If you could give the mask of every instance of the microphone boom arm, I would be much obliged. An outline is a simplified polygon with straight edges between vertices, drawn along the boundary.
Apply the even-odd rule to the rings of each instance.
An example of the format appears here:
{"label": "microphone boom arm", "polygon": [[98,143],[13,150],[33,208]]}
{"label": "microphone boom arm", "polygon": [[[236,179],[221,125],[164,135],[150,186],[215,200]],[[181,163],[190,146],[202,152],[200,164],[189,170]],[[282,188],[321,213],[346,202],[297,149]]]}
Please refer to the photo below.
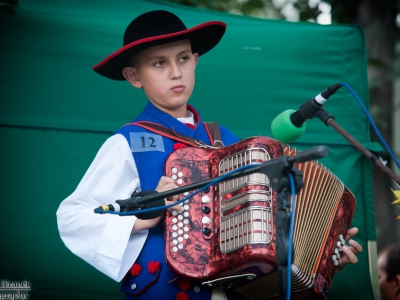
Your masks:
{"label": "microphone boom arm", "polygon": [[373,162],[375,166],[376,166],[383,171],[389,176],[398,184],[400,184],[400,177],[398,176],[388,167],[375,155],[367,149],[359,142],[354,138],[338,124],[336,122],[333,116],[328,113],[323,109],[318,112],[317,116],[320,120],[328,126],[332,127],[355,147],[359,151],[366,157]]}

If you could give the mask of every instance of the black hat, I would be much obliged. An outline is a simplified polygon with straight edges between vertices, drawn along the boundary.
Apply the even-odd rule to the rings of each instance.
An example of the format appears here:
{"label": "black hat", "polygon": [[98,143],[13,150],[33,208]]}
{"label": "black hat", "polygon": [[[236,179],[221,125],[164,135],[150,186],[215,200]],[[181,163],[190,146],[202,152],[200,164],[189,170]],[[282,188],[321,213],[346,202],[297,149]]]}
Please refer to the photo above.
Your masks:
{"label": "black hat", "polygon": [[123,47],[118,50],[107,57],[97,65],[93,66],[94,71],[101,75],[114,80],[125,80],[122,73],[123,68],[128,66],[128,60],[134,55],[150,47],[186,39],[191,41],[192,52],[201,55],[207,52],[217,45],[225,32],[226,28],[226,24],[219,21],[213,21],[204,23],[189,29],[183,23],[177,16],[169,12],[160,10],[145,13],[134,19],[128,26],[124,34]]}

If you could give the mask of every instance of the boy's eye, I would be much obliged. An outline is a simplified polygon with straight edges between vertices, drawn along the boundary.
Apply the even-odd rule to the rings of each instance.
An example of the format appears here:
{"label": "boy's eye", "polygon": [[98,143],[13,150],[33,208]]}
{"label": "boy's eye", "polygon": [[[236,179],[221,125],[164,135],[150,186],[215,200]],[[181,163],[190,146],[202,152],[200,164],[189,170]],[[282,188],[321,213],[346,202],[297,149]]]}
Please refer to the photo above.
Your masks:
{"label": "boy's eye", "polygon": [[183,62],[187,61],[189,58],[189,56],[184,56],[180,58],[180,61]]}
{"label": "boy's eye", "polygon": [[165,62],[163,61],[158,61],[154,63],[154,66],[158,67],[164,65]]}

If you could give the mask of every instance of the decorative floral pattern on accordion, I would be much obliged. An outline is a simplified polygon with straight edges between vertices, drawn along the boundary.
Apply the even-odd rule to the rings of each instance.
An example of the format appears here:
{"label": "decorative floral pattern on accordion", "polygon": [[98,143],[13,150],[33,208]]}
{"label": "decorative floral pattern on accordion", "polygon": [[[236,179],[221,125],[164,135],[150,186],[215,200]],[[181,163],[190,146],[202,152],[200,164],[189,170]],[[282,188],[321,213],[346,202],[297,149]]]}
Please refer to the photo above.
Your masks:
{"label": "decorative floral pattern on accordion", "polygon": [[[258,173],[219,183],[208,190],[198,194],[184,204],[184,212],[173,211],[167,213],[165,221],[166,257],[168,265],[178,274],[188,280],[205,282],[223,277],[244,274],[253,274],[258,278],[249,283],[243,283],[237,290],[253,299],[263,299],[279,296],[278,278],[276,262],[274,218],[276,210],[276,192],[272,190],[267,175]],[[355,212],[355,200],[353,195],[334,174],[317,162],[311,161],[294,165],[303,172],[304,187],[296,197],[296,212],[294,242],[295,251],[292,268],[293,284],[293,292],[307,291],[315,296],[325,297],[329,291],[337,260],[344,242],[343,237],[349,227]],[[259,136],[246,139],[230,146],[218,149],[196,148],[192,147],[179,149],[171,154],[166,163],[166,176],[172,177],[178,185],[185,185],[221,176],[244,165],[257,164],[285,155],[295,155],[296,151],[271,138]]]}

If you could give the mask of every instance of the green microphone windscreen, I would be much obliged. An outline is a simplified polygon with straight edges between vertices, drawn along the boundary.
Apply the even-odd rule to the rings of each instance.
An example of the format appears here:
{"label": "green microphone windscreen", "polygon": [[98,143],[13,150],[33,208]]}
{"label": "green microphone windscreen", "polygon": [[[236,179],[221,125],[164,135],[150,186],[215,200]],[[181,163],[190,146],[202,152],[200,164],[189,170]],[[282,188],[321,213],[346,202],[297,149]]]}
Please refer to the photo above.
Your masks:
{"label": "green microphone windscreen", "polygon": [[306,124],[304,122],[301,127],[297,127],[291,122],[290,117],[296,110],[290,109],[285,111],[280,114],[272,121],[271,126],[271,130],[274,137],[279,141],[283,143],[290,143],[296,140],[301,137],[304,133],[306,128]]}

